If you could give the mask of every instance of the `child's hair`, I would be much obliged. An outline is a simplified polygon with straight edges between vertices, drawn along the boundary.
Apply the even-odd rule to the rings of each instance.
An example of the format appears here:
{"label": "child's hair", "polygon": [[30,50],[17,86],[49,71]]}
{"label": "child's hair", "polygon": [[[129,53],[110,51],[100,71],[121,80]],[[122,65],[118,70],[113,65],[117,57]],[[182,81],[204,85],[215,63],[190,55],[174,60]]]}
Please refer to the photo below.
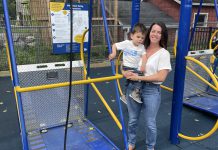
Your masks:
{"label": "child's hair", "polygon": [[128,39],[131,40],[130,35],[131,34],[133,34],[137,32],[142,32],[142,34],[146,34],[146,26],[145,28],[144,24],[140,23],[136,23],[128,34]]}
{"label": "child's hair", "polygon": [[131,30],[132,35],[133,34],[137,32],[142,32],[142,34],[145,34],[146,32],[146,27],[141,23],[136,23]]}

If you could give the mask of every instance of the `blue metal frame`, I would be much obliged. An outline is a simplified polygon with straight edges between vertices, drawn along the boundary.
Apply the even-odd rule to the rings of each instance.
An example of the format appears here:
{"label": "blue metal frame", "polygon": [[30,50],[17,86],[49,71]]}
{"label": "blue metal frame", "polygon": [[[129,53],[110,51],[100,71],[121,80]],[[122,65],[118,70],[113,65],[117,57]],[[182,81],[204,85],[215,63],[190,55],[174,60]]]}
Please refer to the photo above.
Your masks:
{"label": "blue metal frame", "polygon": [[[87,69],[87,76],[86,80],[89,76],[90,72],[90,56],[91,46],[91,42],[89,42],[93,40],[91,39],[92,27],[92,12],[93,0],[90,0],[89,3],[89,33],[88,37],[89,35],[88,40],[89,38],[88,45],[88,51],[87,49],[88,53],[88,57],[86,69]],[[85,104],[84,102],[85,107],[83,108],[85,108],[84,113],[86,117],[88,114],[88,100],[89,90],[90,84],[87,84],[85,87]]]}
{"label": "blue metal frame", "polygon": [[131,26],[131,30],[135,24],[139,22],[140,14],[140,2],[142,1],[138,0],[132,0],[132,11]]}
{"label": "blue metal frame", "polygon": [[185,56],[187,55],[188,51],[188,43],[189,37],[190,25],[192,10],[192,0],[182,0],[181,2],[180,15],[180,19],[178,37],[177,53],[176,60],[175,72],[174,83],[173,102],[172,103],[172,110],[171,115],[172,113],[171,119],[170,138],[172,144],[178,144],[179,142],[178,134],[180,130],[181,123],[182,107],[183,103],[184,83],[185,79],[186,63]]}
{"label": "blue metal frame", "polygon": [[203,0],[200,0],[200,5],[199,5],[197,14],[195,19],[194,26],[192,30],[189,42],[188,49],[189,50],[190,50],[191,44],[192,43],[195,31],[199,17],[202,6]]}
{"label": "blue metal frame", "polygon": [[92,125],[90,126],[92,126],[97,130],[99,134],[103,136],[106,140],[118,150],[120,149],[106,136],[103,132],[102,132],[89,120],[86,121],[90,124]]}
{"label": "blue metal frame", "polygon": [[[19,86],[18,74],[16,64],[16,60],[14,52],[13,41],[11,29],[11,25],[10,20],[8,9],[7,0],[3,0],[2,2],[4,11],[4,18],[6,29],[6,33],[8,42],[10,57],[11,62],[11,66],[13,78],[13,83],[14,87]],[[20,124],[21,136],[24,150],[28,150],[28,144],[26,130],[25,126],[25,122],[23,112],[21,98],[20,93],[15,93],[17,94],[18,108],[20,119]]]}
{"label": "blue metal frame", "polygon": [[[121,102],[120,103],[119,95],[118,86],[116,81],[114,81],[116,96],[116,100],[119,108],[119,112],[122,126],[122,130],[125,146],[126,150],[128,149],[127,139],[126,130],[123,117]],[[106,15],[105,10],[104,0],[101,0],[102,15],[103,17],[104,27],[106,35],[107,45],[108,43],[108,50],[110,54],[112,52],[110,40],[108,27]],[[116,75],[114,63],[113,59],[111,62],[111,67],[113,75]]]}
{"label": "blue metal frame", "polygon": [[217,0],[214,0],[214,4],[216,13],[217,19],[218,21],[218,9]]}

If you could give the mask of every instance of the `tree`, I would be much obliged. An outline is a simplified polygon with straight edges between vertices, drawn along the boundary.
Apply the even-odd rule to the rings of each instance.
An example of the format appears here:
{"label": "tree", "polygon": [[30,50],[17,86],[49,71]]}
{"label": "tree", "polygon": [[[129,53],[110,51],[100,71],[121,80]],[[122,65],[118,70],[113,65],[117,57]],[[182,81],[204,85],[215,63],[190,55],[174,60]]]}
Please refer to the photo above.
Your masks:
{"label": "tree", "polygon": [[[9,15],[11,19],[16,19],[16,0],[7,0],[8,7]],[[0,4],[0,14],[1,14],[5,13],[3,11],[2,1]]]}

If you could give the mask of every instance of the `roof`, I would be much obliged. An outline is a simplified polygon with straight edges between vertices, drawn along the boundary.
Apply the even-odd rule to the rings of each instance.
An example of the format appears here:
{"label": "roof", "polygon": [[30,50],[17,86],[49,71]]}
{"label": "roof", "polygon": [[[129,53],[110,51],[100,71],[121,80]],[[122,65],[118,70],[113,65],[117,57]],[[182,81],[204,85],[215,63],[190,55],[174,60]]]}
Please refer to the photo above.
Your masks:
{"label": "roof", "polygon": [[[214,0],[204,0],[203,3],[213,3],[214,5]],[[200,0],[193,0],[193,3],[200,3]],[[180,0],[180,1],[181,1],[182,0]]]}
{"label": "roof", "polygon": [[[214,0],[204,0],[202,4],[202,6],[214,6]],[[200,0],[193,0],[192,3],[193,6],[197,6],[200,5]],[[181,4],[181,0],[173,0],[179,4]]]}
{"label": "roof", "polygon": [[[165,23],[167,25],[177,25],[178,23],[171,17],[164,12],[160,10],[154,5],[152,3],[146,2],[142,2],[140,6],[140,22],[148,26],[152,23],[154,22],[161,21]],[[124,25],[130,25],[131,23],[132,1],[119,1],[118,4],[118,18],[121,24]]]}

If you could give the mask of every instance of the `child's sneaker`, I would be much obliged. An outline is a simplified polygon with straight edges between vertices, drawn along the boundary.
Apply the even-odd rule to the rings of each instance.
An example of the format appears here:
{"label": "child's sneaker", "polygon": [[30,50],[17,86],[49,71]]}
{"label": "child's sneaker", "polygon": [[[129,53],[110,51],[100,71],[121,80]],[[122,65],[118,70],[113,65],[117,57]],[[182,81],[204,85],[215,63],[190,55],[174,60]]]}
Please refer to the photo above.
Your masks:
{"label": "child's sneaker", "polygon": [[142,103],[140,95],[139,89],[137,89],[133,90],[133,91],[129,96],[134,100],[139,103]]}

